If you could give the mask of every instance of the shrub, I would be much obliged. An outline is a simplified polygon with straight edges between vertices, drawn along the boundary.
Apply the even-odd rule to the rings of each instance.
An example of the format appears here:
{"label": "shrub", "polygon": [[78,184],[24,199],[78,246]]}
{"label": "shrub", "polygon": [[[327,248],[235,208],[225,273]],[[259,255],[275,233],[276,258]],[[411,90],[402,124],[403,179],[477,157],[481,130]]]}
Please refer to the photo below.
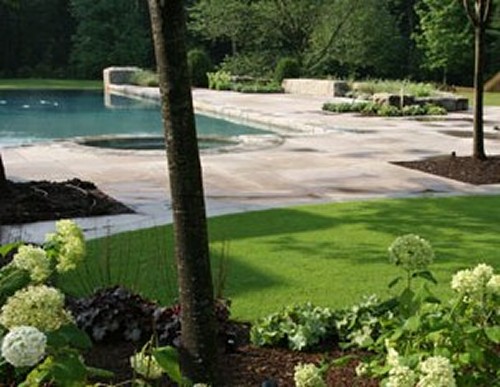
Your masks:
{"label": "shrub", "polygon": [[131,76],[130,81],[131,84],[140,86],[149,87],[154,87],[158,86],[159,83],[157,74],[155,72],[148,70],[141,70],[136,72]]}
{"label": "shrub", "polygon": [[208,86],[210,89],[221,90],[231,90],[231,73],[227,72],[228,71],[218,70],[220,71],[207,73],[208,81]]}
{"label": "shrub", "polygon": [[298,78],[301,74],[301,69],[299,61],[294,58],[286,57],[280,59],[277,64],[274,73],[274,78],[279,84],[286,78]]}
{"label": "shrub", "polygon": [[200,49],[194,49],[189,51],[187,56],[188,62],[189,75],[191,80],[191,85],[195,87],[208,87],[208,80],[207,73],[211,72],[213,67],[210,59],[208,55],[204,50]]}
{"label": "shrub", "polygon": [[339,113],[354,112],[360,112],[364,110],[366,106],[370,103],[366,102],[354,102],[352,103],[346,102],[342,103],[326,103],[324,104],[322,109],[328,111]]}

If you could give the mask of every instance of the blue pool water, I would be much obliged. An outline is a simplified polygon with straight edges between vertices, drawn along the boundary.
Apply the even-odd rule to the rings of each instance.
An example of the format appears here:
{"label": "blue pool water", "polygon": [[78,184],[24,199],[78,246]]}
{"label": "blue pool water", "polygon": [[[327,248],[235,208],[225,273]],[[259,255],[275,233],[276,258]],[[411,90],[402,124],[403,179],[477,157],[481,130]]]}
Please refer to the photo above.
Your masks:
{"label": "blue pool water", "polygon": [[[158,103],[147,101],[141,101],[120,97],[112,97],[116,107],[105,107],[103,92],[79,91],[31,91],[0,91],[0,147],[25,144],[56,139],[89,136],[116,135],[127,135],[140,136],[144,135],[161,136],[163,131]],[[198,136],[217,136],[228,137],[245,134],[262,134],[267,132],[255,128],[197,114],[196,119]]]}

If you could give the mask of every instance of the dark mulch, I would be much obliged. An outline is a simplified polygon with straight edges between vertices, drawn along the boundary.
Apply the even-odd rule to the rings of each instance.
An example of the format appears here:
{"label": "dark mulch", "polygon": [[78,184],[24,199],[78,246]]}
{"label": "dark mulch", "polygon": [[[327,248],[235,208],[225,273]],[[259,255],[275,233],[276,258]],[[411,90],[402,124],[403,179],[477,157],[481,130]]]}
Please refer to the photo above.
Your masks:
{"label": "dark mulch", "polygon": [[[249,324],[241,323],[232,323],[231,331],[239,330],[237,342],[233,348],[226,348],[220,356],[219,367],[223,380],[219,385],[230,387],[253,387],[268,386],[291,387],[295,386],[293,379],[294,367],[300,363],[312,363],[319,365],[326,361],[335,359],[350,353],[342,352],[334,342],[324,343],[318,351],[308,352],[301,352],[293,351],[283,348],[261,348],[251,345],[248,340]],[[140,350],[140,346],[122,341],[114,344],[96,344],[90,353],[85,356],[87,364],[102,367],[114,372],[116,376],[113,382],[122,383],[132,378],[132,374],[129,364],[129,358],[136,350]],[[355,374],[355,368],[365,354],[360,352],[349,352],[357,357],[352,359],[347,364],[340,367],[331,367],[326,376],[327,385],[334,387],[346,387],[359,386],[373,387],[378,386],[377,380],[359,377]],[[162,382],[162,386],[174,386],[166,377]]]}
{"label": "dark mulch", "polygon": [[65,218],[85,217],[120,214],[133,212],[132,210],[99,190],[93,183],[76,179],[60,182],[39,181],[21,182],[15,182],[7,181],[7,188],[0,191],[0,225],[11,224],[19,224],[32,222]]}
{"label": "dark mulch", "polygon": [[500,183],[500,156],[491,156],[484,160],[475,159],[471,157],[458,157],[453,155],[441,156],[422,160],[399,162],[394,162],[393,164],[408,168],[422,171],[427,173],[441,176],[455,180],[476,185],[492,184],[496,184]]}

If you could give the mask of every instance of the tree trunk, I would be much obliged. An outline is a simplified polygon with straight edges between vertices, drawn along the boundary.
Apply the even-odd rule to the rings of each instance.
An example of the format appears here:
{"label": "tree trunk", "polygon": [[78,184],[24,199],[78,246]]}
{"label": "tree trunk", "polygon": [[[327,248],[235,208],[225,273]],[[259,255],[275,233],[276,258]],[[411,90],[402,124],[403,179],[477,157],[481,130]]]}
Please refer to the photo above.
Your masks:
{"label": "tree trunk", "polygon": [[474,111],[473,134],[473,158],[481,160],[485,160],[486,156],[484,148],[484,134],[483,111],[483,106],[484,82],[483,78],[485,51],[485,23],[479,23],[475,28],[475,58],[474,81]]}
{"label": "tree trunk", "polygon": [[175,255],[177,267],[179,294],[182,313],[182,340],[180,352],[182,373],[193,382],[217,385],[217,353],[212,276],[211,276],[205,207],[201,169],[188,70],[185,37],[186,26],[184,4],[183,0],[149,0],[149,5],[162,102],[162,113],[166,143],[172,202],[175,244]]}
{"label": "tree trunk", "polygon": [[5,170],[1,154],[0,155],[0,197],[6,191],[7,187],[7,181],[6,177]]}

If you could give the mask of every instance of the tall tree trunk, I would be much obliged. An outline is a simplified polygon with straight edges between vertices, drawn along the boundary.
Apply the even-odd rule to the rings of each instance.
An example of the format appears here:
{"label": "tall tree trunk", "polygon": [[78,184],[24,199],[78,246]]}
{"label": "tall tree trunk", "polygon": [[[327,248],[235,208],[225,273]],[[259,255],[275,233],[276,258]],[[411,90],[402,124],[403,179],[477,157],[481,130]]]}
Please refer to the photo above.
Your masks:
{"label": "tall tree trunk", "polygon": [[162,102],[162,113],[166,144],[172,201],[175,243],[175,254],[177,267],[180,303],[182,311],[182,341],[180,353],[182,373],[195,383],[208,383],[217,386],[217,354],[213,291],[210,263],[203,186],[187,62],[185,36],[186,26],[184,4],[183,0],[149,0],[149,5]]}
{"label": "tall tree trunk", "polygon": [[0,155],[0,197],[6,191],[7,187],[7,182],[5,170],[1,154]]}
{"label": "tall tree trunk", "polygon": [[484,146],[484,133],[483,110],[484,80],[483,81],[485,51],[485,23],[479,23],[479,25],[475,27],[475,58],[474,81],[474,110],[473,133],[473,157],[485,161],[486,157]]}
{"label": "tall tree trunk", "polygon": [[484,136],[483,105],[484,83],[483,79],[485,56],[485,32],[486,26],[491,10],[491,0],[462,0],[469,18],[475,29],[475,57],[474,80],[474,111],[473,134],[473,158],[480,160],[487,159],[484,148]]}

